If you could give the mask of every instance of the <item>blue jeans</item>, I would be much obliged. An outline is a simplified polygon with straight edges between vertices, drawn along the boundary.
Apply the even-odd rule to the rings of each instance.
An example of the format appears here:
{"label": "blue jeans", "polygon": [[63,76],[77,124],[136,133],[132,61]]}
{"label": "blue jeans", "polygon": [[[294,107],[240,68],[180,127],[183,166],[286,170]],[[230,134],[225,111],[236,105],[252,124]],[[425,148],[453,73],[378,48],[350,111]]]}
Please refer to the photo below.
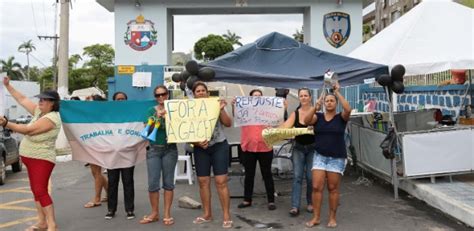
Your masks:
{"label": "blue jeans", "polygon": [[174,174],[175,168],[177,161],[178,156],[176,144],[171,144],[167,145],[151,145],[147,153],[147,160],[148,182],[148,192],[155,192],[159,191],[160,187],[160,183],[161,173],[163,173],[163,189],[169,191],[174,189]]}
{"label": "blue jeans", "polygon": [[307,205],[312,205],[312,172],[311,170],[313,163],[314,144],[304,145],[299,144],[295,143],[292,154],[293,170],[293,179],[291,201],[291,207],[299,209],[300,205],[301,197],[302,186],[304,174],[306,174],[306,184],[307,182],[306,197]]}

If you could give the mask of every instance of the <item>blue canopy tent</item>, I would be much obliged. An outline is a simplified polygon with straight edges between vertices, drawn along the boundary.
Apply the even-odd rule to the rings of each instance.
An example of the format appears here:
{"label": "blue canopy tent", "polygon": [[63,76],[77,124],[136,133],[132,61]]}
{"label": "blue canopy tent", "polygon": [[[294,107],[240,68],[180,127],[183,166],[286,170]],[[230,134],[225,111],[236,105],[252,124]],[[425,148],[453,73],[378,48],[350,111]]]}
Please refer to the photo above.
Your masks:
{"label": "blue canopy tent", "polygon": [[292,38],[276,32],[273,32],[260,38],[253,43],[247,44],[208,63],[201,65],[211,67],[215,70],[216,74],[214,81],[220,81],[234,83],[272,87],[279,88],[299,88],[303,87],[314,88],[318,88],[322,86],[324,74],[328,69],[338,73],[340,86],[345,86],[363,83],[363,79],[376,77],[382,74],[388,74],[388,67],[385,65],[376,64],[323,51],[298,42]]}

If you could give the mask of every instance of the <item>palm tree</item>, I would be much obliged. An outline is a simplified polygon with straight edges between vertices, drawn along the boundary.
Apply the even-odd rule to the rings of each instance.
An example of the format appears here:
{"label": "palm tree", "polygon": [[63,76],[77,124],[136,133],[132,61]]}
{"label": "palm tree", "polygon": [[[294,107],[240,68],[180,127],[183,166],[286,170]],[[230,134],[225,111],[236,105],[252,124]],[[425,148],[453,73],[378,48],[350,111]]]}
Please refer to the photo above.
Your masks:
{"label": "palm tree", "polygon": [[79,54],[74,54],[70,56],[69,61],[69,67],[72,69],[76,69],[76,66],[82,58]]}
{"label": "palm tree", "polygon": [[297,29],[296,31],[297,32],[293,34],[293,38],[298,41],[300,42],[304,42],[304,37],[303,26],[301,30],[301,31]]}
{"label": "palm tree", "polygon": [[21,70],[21,64],[17,63],[19,62],[14,62],[14,57],[12,56],[5,60],[0,60],[0,63],[2,66],[1,72],[6,72],[9,77],[13,80],[19,80],[23,79],[23,76]]}
{"label": "palm tree", "polygon": [[26,53],[27,57],[27,66],[26,70],[27,80],[29,80],[29,69],[30,65],[29,60],[29,54],[34,50],[36,50],[36,48],[32,42],[31,38],[30,40],[27,41],[22,43],[18,48],[18,51],[24,53]]}
{"label": "palm tree", "polygon": [[223,34],[222,37],[233,45],[235,44],[240,46],[244,45],[239,41],[241,38],[241,37],[237,35],[234,33],[233,33],[229,30],[227,30],[227,34]]}

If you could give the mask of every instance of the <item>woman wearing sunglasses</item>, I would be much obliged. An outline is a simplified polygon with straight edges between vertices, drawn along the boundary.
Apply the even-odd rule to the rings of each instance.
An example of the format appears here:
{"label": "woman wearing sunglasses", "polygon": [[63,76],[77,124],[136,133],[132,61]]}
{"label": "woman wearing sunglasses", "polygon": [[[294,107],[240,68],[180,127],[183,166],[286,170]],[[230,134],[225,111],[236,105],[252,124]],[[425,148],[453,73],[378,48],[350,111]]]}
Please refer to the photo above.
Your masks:
{"label": "woman wearing sunglasses", "polygon": [[147,120],[151,117],[155,118],[155,122],[160,124],[156,134],[155,141],[150,141],[149,149],[147,153],[148,189],[149,193],[149,198],[152,210],[150,214],[143,217],[140,221],[141,224],[146,224],[158,221],[159,219],[159,195],[161,174],[163,175],[162,179],[163,179],[162,185],[164,192],[164,210],[163,223],[166,225],[170,225],[174,224],[174,219],[171,215],[170,211],[173,198],[174,182],[174,172],[178,156],[176,144],[168,144],[167,140],[164,120],[165,116],[164,101],[168,99],[168,90],[165,86],[161,85],[154,88],[154,95],[157,105],[149,109],[146,120]]}

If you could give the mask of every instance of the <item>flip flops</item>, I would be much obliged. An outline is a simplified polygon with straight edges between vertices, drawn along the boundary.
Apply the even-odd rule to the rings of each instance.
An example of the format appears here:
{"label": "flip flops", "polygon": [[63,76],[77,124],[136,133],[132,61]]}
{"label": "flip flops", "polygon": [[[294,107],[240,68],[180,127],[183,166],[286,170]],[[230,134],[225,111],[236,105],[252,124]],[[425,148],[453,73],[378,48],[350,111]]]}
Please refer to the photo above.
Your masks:
{"label": "flip flops", "polygon": [[223,223],[222,228],[227,229],[229,229],[233,227],[233,221],[231,220],[227,220],[229,221],[223,221]]}
{"label": "flip flops", "polygon": [[46,231],[47,229],[47,227],[43,228],[42,228],[37,225],[33,225],[29,227],[25,230],[28,231]]}
{"label": "flip flops", "polygon": [[315,222],[309,221],[305,223],[305,225],[307,228],[311,228],[315,226],[320,224],[320,222]]}
{"label": "flip flops", "polygon": [[206,219],[202,217],[196,217],[193,222],[195,224],[200,224],[207,223],[212,221],[212,218]]}
{"label": "flip flops", "polygon": [[157,217],[153,218],[149,218],[151,217],[145,215],[139,222],[141,224],[147,224],[155,222],[156,222],[160,219]]}
{"label": "flip flops", "polygon": [[99,203],[97,203],[90,201],[91,202],[87,202],[84,206],[84,208],[92,208],[96,207],[101,206],[101,205],[100,201]]}
{"label": "flip flops", "polygon": [[168,218],[163,218],[163,223],[164,225],[168,225],[169,226],[174,224],[174,218],[172,217]]}

